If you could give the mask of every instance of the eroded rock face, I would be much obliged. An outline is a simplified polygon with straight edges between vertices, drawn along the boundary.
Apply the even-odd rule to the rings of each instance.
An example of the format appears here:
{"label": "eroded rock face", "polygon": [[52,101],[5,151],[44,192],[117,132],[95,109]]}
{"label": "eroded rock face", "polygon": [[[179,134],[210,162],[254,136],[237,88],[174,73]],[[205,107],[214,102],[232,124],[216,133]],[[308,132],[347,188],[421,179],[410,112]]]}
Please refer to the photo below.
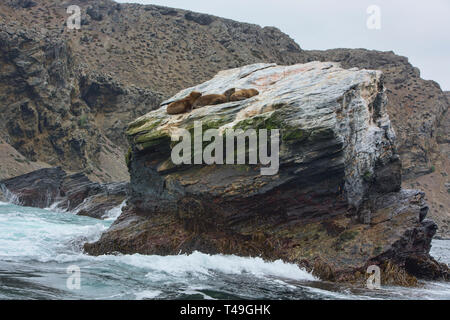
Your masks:
{"label": "eroded rock face", "polygon": [[[0,111],[5,120],[0,123],[0,136],[29,161],[39,161],[74,172],[84,172],[93,182],[125,181],[128,177],[124,156],[128,148],[123,132],[130,121],[158,107],[161,101],[183,88],[208,79],[220,70],[261,61],[272,61],[289,64],[296,61],[302,50],[294,41],[277,29],[261,27],[197,13],[151,5],[120,4],[107,0],[75,0],[70,3],[47,0],[34,1],[18,0],[0,1]],[[82,32],[68,29],[65,23],[68,19],[67,8],[70,4],[81,7]]]}
{"label": "eroded rock face", "polygon": [[0,181],[0,189],[4,199],[19,205],[41,208],[47,208],[51,207],[56,210],[72,211],[78,214],[100,219],[104,217],[107,212],[112,209],[119,206],[126,199],[128,191],[128,182],[100,184],[90,181],[88,177],[81,173],[69,175],[59,167],[36,170],[27,174],[6,180]]}
{"label": "eroded rock face", "polygon": [[388,100],[387,111],[397,136],[398,152],[402,161],[402,173],[405,180],[431,173],[436,165],[445,155],[444,149],[448,149],[448,142],[442,142],[442,135],[438,134],[447,127],[448,119],[444,121],[447,114],[448,106],[445,95],[437,82],[421,79],[419,69],[410,64],[407,57],[398,56],[391,51],[389,52],[374,51],[362,49],[333,49],[322,51],[307,51],[308,59],[315,60],[340,62],[344,68],[352,68],[352,67],[381,70],[385,76],[385,84]]}
{"label": "eroded rock face", "polygon": [[[15,28],[3,25],[0,20],[0,95],[0,110],[5,120],[0,123],[0,134],[13,147],[29,160],[63,166],[67,170],[77,172],[82,171],[94,181],[122,181],[128,178],[123,158],[127,148],[123,133],[123,127],[135,110],[144,108],[159,101],[157,95],[149,91],[128,86],[105,75],[99,75],[91,70],[87,71],[76,62],[70,45],[61,39],[50,37],[44,33],[28,30],[18,32]],[[127,113],[124,120],[123,113]]]}
{"label": "eroded rock face", "polygon": [[[127,133],[132,149],[129,155],[129,167],[131,178],[131,192],[128,206],[122,215],[98,242],[84,246],[87,252],[98,255],[113,252],[155,254],[175,254],[197,250],[205,252],[260,256],[270,259],[283,259],[312,269],[323,278],[335,280],[356,279],[367,265],[375,263],[387,268],[392,264],[405,271],[405,260],[420,256],[431,261],[428,252],[436,224],[425,221],[426,211],[423,194],[417,191],[401,191],[401,165],[395,147],[395,136],[385,109],[386,97],[381,72],[355,69],[345,70],[335,63],[312,62],[288,67],[271,64],[258,64],[220,72],[215,78],[202,84],[182,91],[162,104],[161,108],[151,112],[130,124]],[[171,135],[182,127],[193,132],[194,121],[201,121],[204,128],[215,128],[224,133],[229,129],[280,129],[280,165],[278,173],[272,176],[261,175],[261,165],[174,165],[171,160]],[[200,108],[186,114],[170,116],[165,111],[168,103],[186,96],[193,90],[206,94],[223,92],[231,88],[256,88],[261,94],[247,100]]]}
{"label": "eroded rock face", "polygon": [[[67,18],[67,3],[48,0],[33,1],[9,0],[0,2],[0,90],[2,113],[11,124],[5,134],[0,127],[0,135],[30,161],[38,160],[76,172],[83,170],[92,180],[107,181],[122,181],[127,174],[122,155],[127,149],[122,133],[127,123],[153,109],[162,101],[182,89],[211,78],[217,71],[262,62],[287,65],[319,60],[341,62],[344,68],[361,68],[382,70],[385,76],[386,93],[389,99],[387,109],[397,136],[398,151],[401,158],[404,178],[410,179],[430,173],[441,155],[448,158],[448,142],[440,143],[446,136],[440,134],[448,122],[440,121],[448,108],[444,94],[437,83],[421,79],[419,70],[410,64],[407,58],[392,53],[360,49],[337,49],[322,51],[304,51],[290,38],[275,28],[258,26],[188,11],[151,5],[120,4],[107,0],[73,0],[70,4],[79,5],[82,10],[82,32],[71,32],[63,23]],[[73,66],[80,67],[85,75],[94,74],[81,89],[76,78],[72,81]],[[38,95],[19,93],[26,89]],[[54,83],[64,84],[53,91]],[[103,147],[98,149],[98,140]],[[32,1],[37,5],[29,6]]]}

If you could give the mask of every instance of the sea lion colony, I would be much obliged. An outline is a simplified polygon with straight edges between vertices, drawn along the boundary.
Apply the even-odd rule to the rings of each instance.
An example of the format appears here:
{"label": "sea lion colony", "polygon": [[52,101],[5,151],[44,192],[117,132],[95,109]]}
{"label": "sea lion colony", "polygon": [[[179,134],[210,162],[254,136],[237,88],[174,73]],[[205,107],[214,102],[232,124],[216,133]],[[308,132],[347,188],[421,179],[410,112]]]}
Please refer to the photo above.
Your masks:
{"label": "sea lion colony", "polygon": [[193,109],[201,108],[205,106],[214,105],[235,101],[241,101],[250,98],[259,94],[259,91],[255,89],[247,89],[237,90],[233,88],[226,91],[222,94],[216,94],[202,95],[201,93],[194,91],[190,93],[190,95],[182,99],[173,102],[168,105],[167,109],[167,113],[171,115],[180,114],[184,113],[189,112]]}

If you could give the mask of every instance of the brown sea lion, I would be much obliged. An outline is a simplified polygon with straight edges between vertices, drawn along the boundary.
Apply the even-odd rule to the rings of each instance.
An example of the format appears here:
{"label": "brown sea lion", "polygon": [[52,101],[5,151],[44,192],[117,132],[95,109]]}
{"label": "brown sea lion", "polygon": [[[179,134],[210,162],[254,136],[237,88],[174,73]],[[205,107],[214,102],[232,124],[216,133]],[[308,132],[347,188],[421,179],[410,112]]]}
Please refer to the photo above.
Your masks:
{"label": "brown sea lion", "polygon": [[230,100],[231,101],[239,101],[251,98],[252,97],[259,95],[259,91],[255,89],[241,89],[243,90],[238,90],[233,94],[231,95]]}
{"label": "brown sea lion", "polygon": [[235,88],[231,88],[224,92],[224,94],[227,98],[227,102],[229,102],[231,97],[236,91],[236,89]]}
{"label": "brown sea lion", "polygon": [[235,89],[229,89],[223,94],[211,94],[202,96],[196,100],[193,106],[194,110],[195,109],[210,105],[215,105],[229,102],[230,100],[231,95],[235,92]]}
{"label": "brown sea lion", "polygon": [[170,103],[167,107],[167,113],[171,115],[179,114],[187,112],[191,110],[192,110],[193,106],[197,99],[199,99],[202,95],[200,92],[192,91],[189,96],[177,101]]}

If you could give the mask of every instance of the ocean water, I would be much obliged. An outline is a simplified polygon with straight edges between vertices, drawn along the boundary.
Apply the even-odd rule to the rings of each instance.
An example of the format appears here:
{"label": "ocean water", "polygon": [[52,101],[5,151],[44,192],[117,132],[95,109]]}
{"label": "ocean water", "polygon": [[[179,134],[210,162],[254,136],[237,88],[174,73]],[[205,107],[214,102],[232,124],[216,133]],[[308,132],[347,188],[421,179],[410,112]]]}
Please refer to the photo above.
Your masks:
{"label": "ocean water", "polygon": [[[259,258],[249,258],[220,255],[208,255],[197,252],[190,255],[167,256],[123,255],[107,255],[94,258],[83,253],[82,246],[86,241],[94,241],[110,226],[120,213],[120,206],[108,212],[108,219],[102,221],[65,212],[56,212],[51,209],[45,210],[23,207],[0,202],[0,299],[450,299],[450,284],[439,282],[422,282],[418,288],[384,287],[377,290],[372,290],[325,282],[319,280],[298,266],[280,261],[266,262]],[[433,244],[432,254],[443,262],[450,263],[450,241],[436,240]],[[79,270],[79,287],[76,280],[71,270]]]}

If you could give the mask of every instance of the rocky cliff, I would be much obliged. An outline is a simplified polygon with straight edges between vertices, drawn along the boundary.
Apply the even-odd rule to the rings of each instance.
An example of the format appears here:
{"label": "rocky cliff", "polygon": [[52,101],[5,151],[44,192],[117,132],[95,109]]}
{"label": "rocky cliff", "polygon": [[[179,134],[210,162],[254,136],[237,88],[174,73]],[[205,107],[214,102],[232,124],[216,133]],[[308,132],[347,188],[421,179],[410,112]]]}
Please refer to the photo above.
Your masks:
{"label": "rocky cliff", "polygon": [[[123,132],[127,124],[137,117],[157,107],[161,101],[182,88],[206,80],[219,70],[257,62],[262,60],[288,64],[298,61],[301,50],[295,42],[275,28],[266,28],[205,15],[155,6],[123,5],[108,1],[73,0],[70,4],[82,7],[82,27],[80,31],[66,29],[65,23],[69,15],[66,11],[68,3],[48,0],[30,1],[7,0],[0,2],[0,111],[5,118],[0,124],[0,133],[3,139],[31,162],[40,161],[54,166],[59,164],[66,170],[74,172],[82,171],[95,181],[121,181],[128,178],[124,156],[128,148]],[[6,169],[2,179],[17,174]]]}
{"label": "rocky cliff", "polygon": [[324,61],[339,61],[345,69],[354,67],[381,70],[385,76],[385,84],[387,91],[388,102],[387,109],[397,136],[399,153],[402,161],[404,179],[409,179],[426,174],[431,173],[437,162],[442,161],[439,130],[448,124],[448,120],[442,121],[448,109],[448,101],[437,82],[424,80],[420,76],[420,70],[412,66],[406,57],[396,55],[392,52],[369,51],[362,49],[336,49],[324,51],[309,51],[310,59]]}
{"label": "rocky cliff", "polygon": [[31,161],[21,154],[17,150],[7,143],[0,138],[0,179],[5,179],[14,177],[29,172],[49,166],[45,163],[39,162],[35,162]]}
{"label": "rocky cliff", "polygon": [[102,184],[90,181],[86,175],[80,173],[74,174],[69,174],[59,167],[41,169],[16,177],[4,180],[0,180],[0,199],[19,205],[41,208],[51,208],[57,211],[69,211],[78,214],[100,219],[106,218],[108,211],[119,206],[126,200],[129,188],[128,183],[108,183]]}
{"label": "rocky cliff", "polygon": [[70,172],[83,172],[93,181],[120,181],[129,179],[124,156],[128,148],[123,132],[130,121],[158,107],[160,102],[182,89],[207,80],[221,70],[259,62],[290,64],[312,61],[339,61],[344,68],[356,67],[383,70],[388,103],[386,107],[396,133],[398,150],[403,167],[404,187],[424,190],[430,206],[430,216],[438,222],[440,237],[449,237],[450,207],[448,194],[449,152],[449,128],[448,101],[436,82],[421,80],[419,70],[411,65],[406,58],[387,52],[370,51],[362,49],[339,49],[323,51],[304,51],[286,35],[271,26],[263,28],[218,17],[165,7],[115,3],[111,1],[76,0],[69,2],[82,8],[82,27],[80,31],[67,30],[65,23],[69,15],[66,10],[69,3],[49,0],[30,1],[6,0],[0,2],[0,110],[2,117],[0,124],[0,179],[6,179],[44,167],[59,166]]}
{"label": "rocky cliff", "polygon": [[420,71],[409,63],[406,57],[397,56],[392,52],[369,51],[362,49],[336,49],[324,51],[309,51],[310,60],[333,61],[338,61],[346,68],[356,67],[381,70],[385,76],[386,95],[388,99],[387,110],[391,120],[397,136],[398,151],[402,162],[403,184],[404,188],[415,188],[425,192],[427,201],[430,206],[430,217],[437,222],[439,227],[438,232],[439,237],[450,239],[450,197],[448,197],[448,188],[450,168],[450,146],[448,137],[450,136],[450,121],[448,109],[449,103],[448,99],[437,83],[420,78]]}
{"label": "rocky cliff", "polygon": [[[388,98],[387,110],[397,134],[398,146],[405,178],[410,179],[429,173],[442,162],[441,152],[442,146],[438,144],[440,130],[448,121],[439,121],[448,108],[443,92],[435,82],[421,79],[418,69],[413,67],[405,57],[398,56],[391,52],[343,49],[323,51],[304,51],[286,35],[272,27],[262,27],[203,14],[152,5],[118,4],[111,1],[76,0],[69,3],[82,7],[82,28],[78,31],[69,30],[65,27],[67,3],[49,0],[31,1],[8,0],[0,2],[0,66],[0,108],[6,119],[0,126],[0,135],[29,161],[38,161],[61,166],[70,171],[84,171],[92,180],[119,181],[128,177],[123,155],[128,148],[123,132],[130,121],[158,107],[160,102],[182,89],[205,81],[221,70],[262,62],[287,65],[317,60],[341,62],[344,68],[356,67],[383,70]],[[16,173],[4,172],[3,179]]]}
{"label": "rocky cliff", "polygon": [[[0,123],[0,127],[4,140],[32,162],[43,162],[52,165],[62,164],[68,171],[83,171],[94,180],[107,181],[119,181],[127,179],[123,158],[126,148],[119,133],[108,134],[107,126],[114,127],[120,120],[120,113],[128,111],[129,115],[134,114],[133,110],[159,100],[152,92],[123,85],[106,76],[86,71],[87,69],[76,62],[71,47],[67,41],[45,33],[29,29],[23,30],[7,24],[1,24],[0,39],[0,63],[2,67],[0,73],[0,110],[5,120]],[[4,178],[10,174],[6,171]]]}
{"label": "rocky cliff", "polygon": [[[396,146],[394,132],[386,110],[387,98],[381,71],[344,69],[335,63],[312,62],[290,66],[259,64],[223,71],[209,81],[182,91],[163,103],[162,107],[139,118],[130,124],[127,134],[131,147],[128,164],[131,177],[131,191],[127,206],[121,216],[98,242],[84,246],[87,252],[96,255],[115,252],[151,254],[175,254],[197,250],[204,252],[260,256],[270,260],[281,259],[298,264],[311,270],[322,279],[362,281],[367,267],[373,263],[381,266],[384,276],[384,283],[413,284],[416,277],[434,279],[448,279],[448,268],[429,257],[430,242],[436,231],[436,223],[426,219],[428,208],[420,191],[401,189],[401,165]],[[183,138],[190,141],[186,155],[188,161],[198,155],[198,150],[190,148],[201,135],[194,126],[201,122],[203,129],[218,129],[213,141],[228,139],[231,129],[254,130],[260,139],[262,129],[279,129],[279,169],[272,175],[262,174],[263,164],[248,165],[253,146],[231,153],[249,155],[245,164],[221,164],[220,147],[215,152],[215,164],[173,164],[172,150],[175,146],[171,138],[185,128],[188,135]],[[256,88],[260,94],[250,99],[196,109],[186,114],[171,116],[166,113],[166,105],[195,91],[205,94],[220,93],[231,88]],[[278,137],[276,131],[271,131],[270,139]],[[260,162],[263,140],[258,149]],[[272,155],[278,149],[271,143]]]}

